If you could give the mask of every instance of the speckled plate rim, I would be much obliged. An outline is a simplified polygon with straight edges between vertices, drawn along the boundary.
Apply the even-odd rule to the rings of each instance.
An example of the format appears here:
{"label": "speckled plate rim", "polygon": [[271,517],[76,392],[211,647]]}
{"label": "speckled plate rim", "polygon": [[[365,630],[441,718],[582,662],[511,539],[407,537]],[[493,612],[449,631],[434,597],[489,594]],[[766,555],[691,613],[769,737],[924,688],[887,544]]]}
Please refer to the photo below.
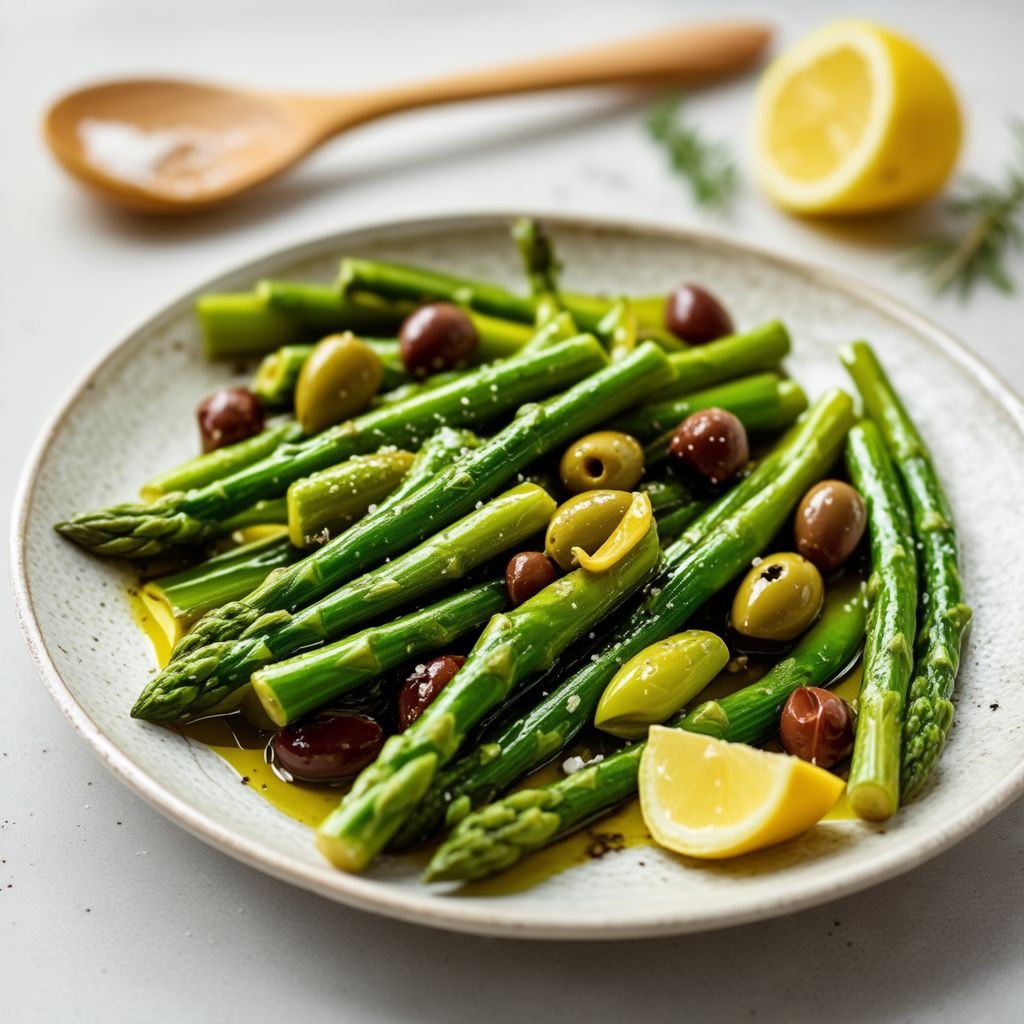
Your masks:
{"label": "speckled plate rim", "polygon": [[[222,289],[230,279],[245,273],[256,279],[281,262],[313,257],[328,248],[349,249],[374,242],[503,225],[524,211],[455,213],[354,227],[274,251],[205,282],[154,315],[97,358],[65,396],[35,442],[19,482],[13,510],[11,537],[11,581],[16,614],[26,644],[47,691],[78,733],[113,774],[164,815],[210,845],[267,874],[360,909],[427,926],[509,938],[606,940],[698,932],[785,915],[865,889],[916,867],[968,836],[1024,793],[1024,755],[974,807],[948,820],[929,840],[911,849],[895,842],[888,852],[873,855],[865,869],[837,880],[824,871],[820,879],[754,899],[745,905],[680,914],[677,908],[644,908],[633,917],[621,917],[596,929],[593,920],[575,921],[562,915],[541,919],[536,912],[476,905],[471,900],[446,900],[295,860],[235,833],[164,788],[103,733],[65,684],[49,652],[35,614],[26,561],[27,525],[39,474],[55,438],[96,375],[123,352],[189,309],[200,292]],[[556,227],[665,239],[761,261],[836,290],[900,323],[957,363],[983,387],[1024,433],[1024,403],[986,364],[940,326],[882,292],[847,275],[716,236],[633,219],[621,220],[601,216],[567,215],[541,211],[533,215]]]}

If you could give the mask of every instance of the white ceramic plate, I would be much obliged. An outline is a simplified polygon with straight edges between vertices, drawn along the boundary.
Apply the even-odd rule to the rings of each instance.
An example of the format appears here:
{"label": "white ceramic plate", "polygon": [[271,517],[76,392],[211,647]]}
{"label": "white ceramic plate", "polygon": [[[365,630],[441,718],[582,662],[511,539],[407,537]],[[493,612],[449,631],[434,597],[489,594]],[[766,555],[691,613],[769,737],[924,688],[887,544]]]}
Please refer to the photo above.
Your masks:
{"label": "white ceramic plate", "polygon": [[[934,452],[960,525],[966,586],[976,614],[958,685],[957,718],[945,754],[925,795],[881,829],[847,821],[820,826],[797,841],[729,863],[697,865],[650,848],[629,849],[557,875],[529,890],[497,897],[460,897],[421,886],[411,863],[390,859],[361,878],[336,872],[320,860],[307,828],[280,814],[245,786],[218,756],[163,729],[131,720],[127,709],[153,666],[152,651],[128,614],[126,571],[60,540],[50,525],[72,512],[130,498],[143,478],[192,454],[195,442],[192,415],[196,399],[223,382],[230,371],[202,362],[188,294],[115,346],[64,403],[36,446],[19,491],[13,531],[13,576],[17,608],[29,648],[51,695],[82,736],[119,778],[172,819],[215,847],[275,876],[364,909],[436,926],[498,935],[590,939],[696,931],[790,912],[879,882],[928,859],[979,827],[1024,790],[1024,688],[1019,677],[1024,644],[1024,537],[1014,513],[1024,506],[1024,418],[1020,401],[971,355],[935,326],[879,294],[837,276],[719,241],[655,228],[548,219],[565,264],[567,288],[645,293],[665,290],[682,278],[707,283],[723,297],[741,326],[780,316],[790,327],[796,344],[788,365],[810,394],[845,380],[834,354],[838,344],[859,336],[873,340]],[[201,290],[243,290],[262,275],[330,281],[342,253],[423,263],[519,284],[518,267],[504,216],[478,216],[388,225],[331,237],[266,257],[202,286]]]}

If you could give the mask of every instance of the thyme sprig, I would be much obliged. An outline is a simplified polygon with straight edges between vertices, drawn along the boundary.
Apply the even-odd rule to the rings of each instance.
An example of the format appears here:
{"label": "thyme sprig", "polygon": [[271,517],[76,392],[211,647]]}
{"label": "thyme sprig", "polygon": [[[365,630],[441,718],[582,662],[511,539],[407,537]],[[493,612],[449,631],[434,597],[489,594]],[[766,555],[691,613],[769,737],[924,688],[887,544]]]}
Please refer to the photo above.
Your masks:
{"label": "thyme sprig", "polygon": [[647,118],[647,128],[652,138],[664,147],[673,169],[679,176],[689,182],[694,198],[698,205],[720,209],[726,207],[734,197],[739,185],[739,174],[730,150],[723,142],[707,140],[696,127],[686,121],[683,116],[684,104],[681,97],[665,97],[652,107]]}
{"label": "thyme sprig", "polygon": [[925,273],[936,292],[940,293],[955,289],[965,298],[980,282],[986,282],[1007,293],[1014,291],[1014,283],[1007,269],[1007,258],[1024,243],[1024,121],[1015,120],[1011,127],[1015,143],[1015,155],[1002,184],[993,184],[974,175],[966,179],[960,193],[949,201],[946,208],[953,219],[962,223],[963,229],[959,235],[932,238],[920,244],[908,255],[907,262]]}

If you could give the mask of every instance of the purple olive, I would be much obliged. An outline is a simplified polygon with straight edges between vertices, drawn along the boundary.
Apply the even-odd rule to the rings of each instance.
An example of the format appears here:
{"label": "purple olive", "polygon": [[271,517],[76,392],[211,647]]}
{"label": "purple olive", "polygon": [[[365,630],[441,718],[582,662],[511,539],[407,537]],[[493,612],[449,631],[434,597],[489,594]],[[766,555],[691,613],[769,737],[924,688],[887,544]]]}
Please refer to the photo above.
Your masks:
{"label": "purple olive", "polygon": [[731,317],[717,298],[700,286],[684,283],[675,288],[669,295],[666,303],[665,320],[667,328],[679,338],[691,344],[703,344],[732,333],[734,329]]}
{"label": "purple olive", "polygon": [[262,403],[256,395],[244,388],[223,388],[209,395],[196,407],[203,451],[208,452],[244,440],[261,432],[264,425],[264,415]]}
{"label": "purple olive", "polygon": [[345,712],[323,712],[309,719],[291,724],[277,733],[271,741],[274,762],[294,777],[303,781],[324,782],[340,781],[356,775],[376,758],[384,742],[384,731],[374,719],[362,715]]}
{"label": "purple olive", "polygon": [[478,333],[472,321],[461,308],[447,303],[434,303],[419,307],[403,321],[399,334],[401,356],[406,369],[415,376],[420,377],[442,371],[456,369],[466,364],[479,344]]}
{"label": "purple olive", "polygon": [[398,722],[400,731],[404,731],[415,722],[464,664],[466,658],[456,655],[441,655],[428,662],[422,669],[411,674],[404,683],[398,698]]}

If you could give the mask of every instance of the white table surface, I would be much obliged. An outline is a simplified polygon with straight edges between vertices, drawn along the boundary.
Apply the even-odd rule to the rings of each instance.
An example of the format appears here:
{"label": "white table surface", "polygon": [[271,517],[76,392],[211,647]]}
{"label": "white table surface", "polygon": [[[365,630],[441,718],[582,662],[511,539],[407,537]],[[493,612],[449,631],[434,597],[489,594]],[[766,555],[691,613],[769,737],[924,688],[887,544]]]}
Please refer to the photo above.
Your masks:
{"label": "white table surface", "polygon": [[[960,846],[900,879],[831,905],[776,921],[699,936],[615,944],[527,944],[446,934],[380,919],[321,900],[240,865],[179,830],[115,781],[79,742],[38,682],[12,618],[5,614],[0,625],[4,707],[0,720],[0,1019],[7,1021],[411,1021],[648,1020],[1007,1021],[1024,1019],[1024,802],[1019,802]],[[42,149],[37,123],[46,101],[83,80],[130,73],[181,73],[299,89],[353,88],[605,38],[702,15],[757,12],[758,4],[596,0],[436,1],[194,0],[5,0],[0,8],[0,301],[3,355],[0,456],[5,512],[32,437],[82,368],[129,327],[201,279],[264,251],[346,226],[416,214],[512,207],[630,215],[713,230],[851,272],[932,314],[1024,391],[1024,302],[989,291],[964,304],[936,300],[895,262],[903,247],[934,223],[934,210],[835,228],[799,223],[771,209],[749,184],[733,214],[722,221],[698,212],[643,135],[644,102],[608,93],[525,99],[403,117],[336,144],[253,201],[193,222],[150,222],[112,213],[86,199],[63,178]],[[964,167],[992,174],[1003,164],[1010,145],[1004,123],[1024,93],[1024,8],[1017,0],[845,3],[779,0],[761,11],[779,25],[782,42],[839,13],[865,13],[912,34],[942,60],[964,100],[968,124]],[[692,117],[743,151],[751,90],[749,80],[692,99]]]}

